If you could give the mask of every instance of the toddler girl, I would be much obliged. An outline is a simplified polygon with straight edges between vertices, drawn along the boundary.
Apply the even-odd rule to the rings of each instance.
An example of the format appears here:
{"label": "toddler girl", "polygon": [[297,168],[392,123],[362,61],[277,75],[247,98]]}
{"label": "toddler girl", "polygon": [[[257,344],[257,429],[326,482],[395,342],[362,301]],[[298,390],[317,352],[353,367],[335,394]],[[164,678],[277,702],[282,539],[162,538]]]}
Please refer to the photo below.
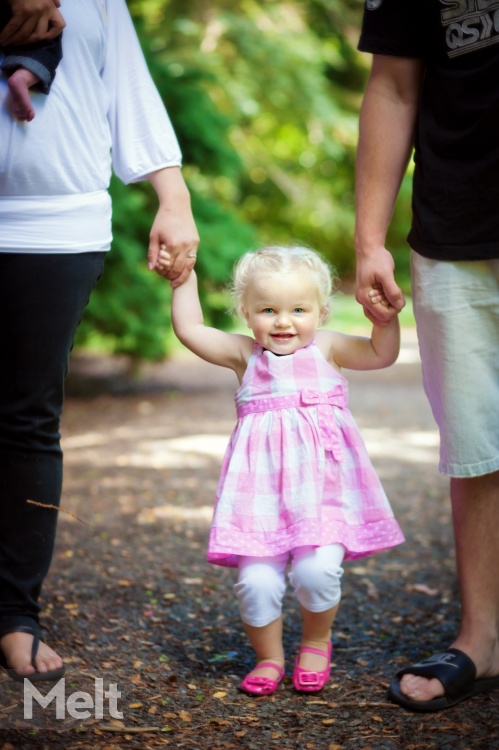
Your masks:
{"label": "toddler girl", "polygon": [[[293,684],[298,691],[314,692],[323,688],[329,677],[331,657],[331,630],[341,596],[342,560],[361,557],[402,543],[403,537],[348,408],[348,387],[341,368],[365,370],[387,367],[397,359],[399,348],[399,329],[397,317],[383,327],[374,326],[370,339],[318,328],[327,316],[332,277],[328,266],[315,251],[300,247],[268,247],[242,256],[235,268],[233,289],[239,312],[254,336],[228,333],[205,326],[198,296],[195,272],[173,290],[172,316],[175,333],[185,346],[207,361],[235,370],[241,384],[235,396],[238,420],[223,461],[209,541],[208,559],[211,563],[238,568],[238,580],[235,589],[243,624],[256,655],[256,666],[239,685],[247,693],[268,695],[276,690],[284,675],[281,604],[285,590],[285,570],[290,563],[289,579],[302,609],[303,633],[293,672]],[[372,298],[383,305],[388,303],[379,290],[373,289]],[[168,253],[164,253],[161,262],[169,265]]]}

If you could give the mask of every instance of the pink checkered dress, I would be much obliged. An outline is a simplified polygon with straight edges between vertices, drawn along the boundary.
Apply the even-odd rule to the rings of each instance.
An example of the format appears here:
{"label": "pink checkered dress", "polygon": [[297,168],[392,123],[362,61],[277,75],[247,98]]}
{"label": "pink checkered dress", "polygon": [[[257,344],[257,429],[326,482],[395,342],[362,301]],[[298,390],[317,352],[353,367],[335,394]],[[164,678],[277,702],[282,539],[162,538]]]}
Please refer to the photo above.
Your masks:
{"label": "pink checkered dress", "polygon": [[345,560],[360,557],[400,544],[404,539],[348,407],[348,385],[346,379],[327,362],[314,342],[290,355],[278,357],[255,342],[252,356],[235,397],[238,419],[223,460],[208,548],[208,562],[236,568],[238,556],[274,556],[301,546],[321,546],[340,542],[346,549]]}

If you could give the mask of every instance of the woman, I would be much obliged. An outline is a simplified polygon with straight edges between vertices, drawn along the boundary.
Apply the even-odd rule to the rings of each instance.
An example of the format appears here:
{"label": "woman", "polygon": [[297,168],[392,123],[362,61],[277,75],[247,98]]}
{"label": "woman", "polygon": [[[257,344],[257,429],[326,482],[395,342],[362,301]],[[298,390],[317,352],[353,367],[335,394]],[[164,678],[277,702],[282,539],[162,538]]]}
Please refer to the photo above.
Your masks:
{"label": "woman", "polygon": [[[111,243],[111,202],[107,191],[112,169],[124,183],[148,179],[156,190],[159,206],[150,234],[149,268],[154,270],[160,245],[165,245],[171,258],[166,277],[179,284],[194,266],[198,238],[191,212],[189,195],[180,172],[181,155],[168,117],[152,82],[124,0],[63,0],[60,9],[66,23],[63,39],[63,57],[49,95],[33,94],[36,120],[26,125],[16,122],[7,108],[7,79],[0,79],[0,328],[1,347],[0,378],[0,662],[14,679],[55,680],[63,674],[62,658],[39,639],[39,594],[52,557],[57,512],[45,507],[59,504],[62,480],[59,422],[63,398],[63,383],[74,335]],[[14,18],[28,17],[15,12],[20,6],[27,7],[27,0],[12,0]],[[38,34],[44,23],[38,18]]]}

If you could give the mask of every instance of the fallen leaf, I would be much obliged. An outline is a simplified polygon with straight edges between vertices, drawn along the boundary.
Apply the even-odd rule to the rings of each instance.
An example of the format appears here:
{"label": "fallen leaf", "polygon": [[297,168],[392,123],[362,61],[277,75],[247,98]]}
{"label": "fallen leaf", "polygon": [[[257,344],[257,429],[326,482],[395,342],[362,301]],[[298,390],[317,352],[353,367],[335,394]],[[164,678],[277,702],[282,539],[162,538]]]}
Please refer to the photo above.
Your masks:
{"label": "fallen leaf", "polygon": [[190,722],[192,721],[192,717],[191,716],[187,711],[182,710],[178,712],[178,714],[182,721],[186,722]]}
{"label": "fallen leaf", "polygon": [[322,722],[322,724],[327,725],[331,725],[335,723],[335,719],[323,719]]}
{"label": "fallen leaf", "polygon": [[412,584],[407,587],[409,591],[414,591],[425,594],[429,596],[435,596],[439,593],[438,589],[431,588],[424,584]]}
{"label": "fallen leaf", "polygon": [[219,699],[223,698],[227,696],[227,692],[223,691],[220,691],[213,694],[213,697]]}

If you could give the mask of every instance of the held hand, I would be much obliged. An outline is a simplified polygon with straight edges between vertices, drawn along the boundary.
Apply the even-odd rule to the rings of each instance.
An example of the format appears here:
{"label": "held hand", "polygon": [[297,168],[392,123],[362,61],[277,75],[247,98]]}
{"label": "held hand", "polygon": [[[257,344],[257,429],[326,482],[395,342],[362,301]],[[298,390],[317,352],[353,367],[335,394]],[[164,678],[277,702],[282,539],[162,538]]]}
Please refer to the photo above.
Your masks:
{"label": "held hand", "polygon": [[150,235],[148,258],[149,269],[170,280],[173,287],[177,286],[183,283],[195,265],[199,238],[191,213],[183,211],[177,212],[160,208],[156,216]]}
{"label": "held hand", "polygon": [[171,281],[173,287],[180,285],[185,281],[195,264],[199,238],[192,214],[190,203],[190,197],[179,167],[163,169],[149,175],[149,179],[157,193],[159,201],[159,208],[151,229],[148,253],[148,267]]}
{"label": "held hand", "polygon": [[406,303],[401,290],[396,283],[394,277],[394,264],[392,255],[383,247],[380,251],[366,255],[358,254],[357,259],[356,288],[356,299],[363,306],[366,317],[375,325],[385,325],[402,310]]}
{"label": "held hand", "polygon": [[12,11],[12,16],[0,35],[0,45],[31,43],[55,38],[61,33],[66,24],[59,10],[61,0],[8,0]]}

